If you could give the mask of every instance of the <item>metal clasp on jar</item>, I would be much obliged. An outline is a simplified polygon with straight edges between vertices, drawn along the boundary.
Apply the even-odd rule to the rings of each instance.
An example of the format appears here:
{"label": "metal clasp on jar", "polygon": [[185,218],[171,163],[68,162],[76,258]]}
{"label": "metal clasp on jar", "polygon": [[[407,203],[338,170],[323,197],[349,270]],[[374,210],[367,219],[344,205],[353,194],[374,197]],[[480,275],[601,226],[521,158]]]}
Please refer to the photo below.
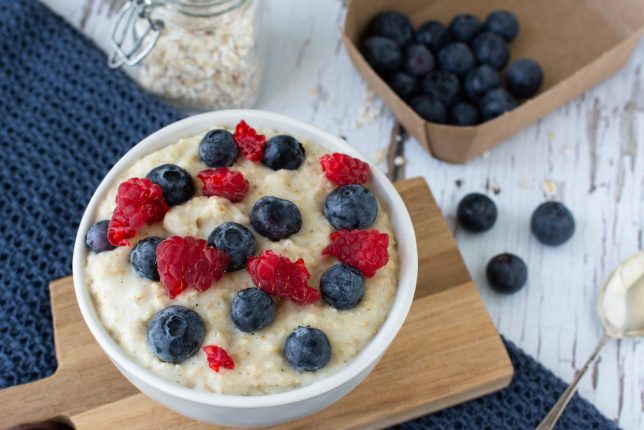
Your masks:
{"label": "metal clasp on jar", "polygon": [[153,49],[165,25],[162,19],[152,18],[152,11],[158,7],[169,7],[184,15],[191,17],[208,17],[221,15],[238,8],[246,2],[246,0],[128,0],[120,10],[115,21],[110,38],[110,43],[112,51],[108,59],[108,67],[113,68],[118,68],[124,65],[134,66],[141,62]]}
{"label": "metal clasp on jar", "polygon": [[164,24],[162,20],[155,20],[151,18],[151,10],[161,4],[142,0],[131,0],[126,2],[119,12],[112,30],[110,41],[112,51],[108,59],[108,67],[117,69],[123,65],[133,66],[141,62],[154,47],[159,37]]}

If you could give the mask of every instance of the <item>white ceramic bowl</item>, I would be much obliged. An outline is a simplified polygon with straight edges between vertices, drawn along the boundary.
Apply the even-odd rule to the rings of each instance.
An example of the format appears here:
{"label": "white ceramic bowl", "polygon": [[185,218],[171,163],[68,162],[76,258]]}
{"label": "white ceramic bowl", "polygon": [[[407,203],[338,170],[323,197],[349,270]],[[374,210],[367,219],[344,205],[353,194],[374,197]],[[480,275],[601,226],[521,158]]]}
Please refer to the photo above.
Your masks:
{"label": "white ceramic bowl", "polygon": [[123,156],[108,173],[95,192],[84,213],[76,238],[73,259],[73,274],[75,291],[81,312],[91,332],[103,350],[127,379],[145,394],[180,414],[210,423],[243,427],[272,425],[296,419],[316,412],[335,402],[355,388],[373,369],[400,329],[407,315],[413,299],[417,278],[417,251],[414,230],[404,203],[392,184],[376,166],[372,166],[372,188],[380,202],[389,208],[397,240],[400,259],[400,269],[397,292],[389,315],[372,341],[345,367],[331,376],[307,386],[282,393],[260,396],[246,396],[215,394],[187,388],[163,379],[134,361],[116,344],[100,321],[85,283],[84,267],[88,250],[84,242],[85,233],[94,220],[95,208],[105,197],[108,190],[121,173],[144,155],[173,143],[184,137],[204,132],[215,126],[233,127],[240,119],[244,119],[254,127],[274,129],[302,140],[309,140],[330,150],[349,154],[367,160],[343,140],[314,126],[277,114],[253,110],[228,110],[202,114],[182,120],[167,126],[141,141]]}

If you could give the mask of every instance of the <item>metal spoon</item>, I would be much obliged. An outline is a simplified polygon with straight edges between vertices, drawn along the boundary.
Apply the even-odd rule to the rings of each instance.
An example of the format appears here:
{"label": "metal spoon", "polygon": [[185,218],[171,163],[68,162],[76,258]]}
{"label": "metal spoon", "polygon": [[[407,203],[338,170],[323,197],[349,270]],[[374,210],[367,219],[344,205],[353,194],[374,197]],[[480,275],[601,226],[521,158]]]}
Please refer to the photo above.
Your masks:
{"label": "metal spoon", "polygon": [[599,294],[597,305],[597,311],[604,329],[604,333],[599,343],[585,364],[542,422],[538,425],[537,430],[548,430],[553,428],[576,391],[580,380],[599,355],[600,351],[610,338],[620,339],[626,337],[644,336],[644,252],[639,252],[621,263],[612,273],[606,281]]}

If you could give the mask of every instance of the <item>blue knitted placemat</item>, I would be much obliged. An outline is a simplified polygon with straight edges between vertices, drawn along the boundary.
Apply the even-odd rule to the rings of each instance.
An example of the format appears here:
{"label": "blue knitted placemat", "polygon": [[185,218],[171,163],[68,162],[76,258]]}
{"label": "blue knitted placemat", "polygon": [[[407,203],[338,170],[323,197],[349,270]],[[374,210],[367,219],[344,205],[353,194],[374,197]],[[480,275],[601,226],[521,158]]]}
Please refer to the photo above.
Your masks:
{"label": "blue knitted placemat", "polygon": [[[105,56],[89,41],[35,0],[0,0],[0,215],[0,388],[23,383],[50,375],[56,367],[48,292],[48,282],[70,274],[74,236],[84,208],[102,177],[119,157],[144,136],[181,117],[179,113],[144,93],[121,72],[107,69]],[[506,344],[517,373],[510,387],[494,394],[397,426],[401,429],[471,429],[534,428],[565,387],[563,382],[512,344]],[[560,421],[559,429],[617,429],[615,425],[604,417],[591,405],[577,396],[573,400]]]}

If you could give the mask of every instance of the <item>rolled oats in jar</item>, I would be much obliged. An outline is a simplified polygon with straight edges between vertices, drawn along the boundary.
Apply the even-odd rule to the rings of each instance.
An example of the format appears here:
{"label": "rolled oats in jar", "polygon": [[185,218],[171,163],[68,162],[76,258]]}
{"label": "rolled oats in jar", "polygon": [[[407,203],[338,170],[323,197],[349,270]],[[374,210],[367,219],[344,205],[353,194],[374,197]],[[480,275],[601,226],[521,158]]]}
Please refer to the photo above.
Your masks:
{"label": "rolled oats in jar", "polygon": [[181,109],[192,111],[249,107],[253,105],[258,95],[262,76],[262,64],[265,39],[260,36],[263,15],[261,0],[129,0],[119,14],[112,33],[111,42],[113,50],[110,60],[110,67],[126,66],[127,70],[142,87]]}

